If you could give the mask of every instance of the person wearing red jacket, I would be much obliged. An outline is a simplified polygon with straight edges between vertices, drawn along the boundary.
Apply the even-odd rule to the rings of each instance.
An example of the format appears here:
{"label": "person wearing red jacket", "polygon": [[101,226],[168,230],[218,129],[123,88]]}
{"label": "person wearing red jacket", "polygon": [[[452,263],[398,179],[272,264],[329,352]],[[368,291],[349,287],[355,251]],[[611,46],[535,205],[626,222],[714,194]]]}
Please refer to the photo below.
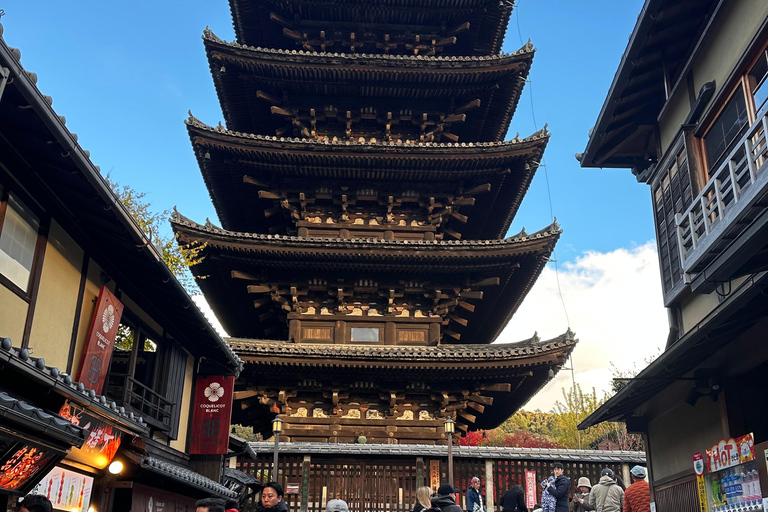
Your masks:
{"label": "person wearing red jacket", "polygon": [[630,470],[630,477],[633,483],[625,490],[624,503],[624,512],[650,512],[650,498],[649,483],[645,480],[646,476],[646,471],[644,467],[637,465]]}

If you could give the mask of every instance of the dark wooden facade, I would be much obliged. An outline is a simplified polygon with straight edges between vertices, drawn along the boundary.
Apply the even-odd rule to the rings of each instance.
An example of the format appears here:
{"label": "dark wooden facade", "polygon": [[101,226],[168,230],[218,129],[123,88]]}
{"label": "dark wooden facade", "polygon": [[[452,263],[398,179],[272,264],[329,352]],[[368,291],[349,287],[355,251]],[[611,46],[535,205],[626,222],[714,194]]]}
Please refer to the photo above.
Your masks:
{"label": "dark wooden facade", "polygon": [[[305,512],[322,512],[328,500],[335,498],[345,499],[351,512],[362,512],[372,510],[411,511],[416,501],[415,494],[417,487],[430,484],[431,469],[436,469],[441,482],[447,480],[448,467],[445,449],[427,446],[409,446],[388,450],[382,445],[357,445],[348,450],[332,450],[317,443],[282,446],[277,476],[272,473],[271,443],[252,443],[257,455],[256,459],[238,462],[238,468],[264,482],[274,479],[285,484],[298,485],[298,493],[285,495],[289,510]],[[536,475],[536,502],[540,502],[541,490],[537,483],[550,474],[552,462],[563,462],[566,476],[570,476],[574,492],[578,477],[588,477],[593,484],[599,480],[601,470],[607,466],[620,475],[626,475],[631,466],[644,463],[645,458],[643,452],[505,448],[495,447],[461,447],[455,449],[454,468],[455,484],[461,491],[458,503],[465,509],[465,493],[473,476],[481,479],[481,490],[489,510],[500,510],[498,502],[505,491],[515,485],[525,486],[525,471],[534,471]]]}
{"label": "dark wooden facade", "polygon": [[180,242],[202,248],[202,260],[192,268],[206,297],[248,365],[238,382],[236,419],[268,435],[273,413],[285,414],[288,438],[297,441],[354,442],[362,436],[384,443],[446,443],[442,423],[452,417],[462,429],[495,427],[539,389],[564,362],[576,342],[572,332],[546,342],[536,339],[490,348],[548,261],[561,232],[556,222],[540,231],[504,238],[538,167],[549,138],[546,128],[528,137],[504,141],[533,59],[534,49],[530,42],[509,55],[499,52],[513,3],[470,0],[378,0],[364,6],[353,2],[265,1],[230,1],[238,42],[225,42],[206,27],[203,42],[226,125],[208,126],[191,115],[186,124],[195,154],[222,226],[202,225],[175,213],[172,224]]}

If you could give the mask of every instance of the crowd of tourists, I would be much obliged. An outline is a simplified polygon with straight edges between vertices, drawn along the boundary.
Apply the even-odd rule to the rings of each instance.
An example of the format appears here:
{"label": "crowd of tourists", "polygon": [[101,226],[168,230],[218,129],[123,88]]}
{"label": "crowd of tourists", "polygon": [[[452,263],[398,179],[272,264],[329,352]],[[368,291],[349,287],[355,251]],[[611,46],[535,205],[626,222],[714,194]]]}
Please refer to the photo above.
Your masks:
{"label": "crowd of tourists", "polygon": [[[588,477],[578,478],[576,488],[572,490],[570,480],[564,473],[563,464],[555,463],[552,468],[552,474],[541,481],[541,500],[529,510],[525,492],[521,485],[514,485],[504,492],[498,503],[498,509],[502,512],[583,512],[651,512],[649,485],[646,479],[646,469],[637,465],[630,470],[631,485],[626,488],[620,476],[609,468],[602,469],[600,480],[593,487]],[[420,487],[416,493],[416,503],[412,512],[487,512],[487,502],[481,490],[481,478],[473,477],[465,494],[466,510],[457,504],[456,498],[461,491],[449,483],[442,484],[434,493],[430,487]],[[282,486],[274,481],[263,485],[257,512],[290,512],[286,503]],[[237,512],[237,501],[207,498],[196,502],[196,512]],[[20,503],[19,512],[52,512],[51,502],[42,495],[29,495]],[[325,512],[350,512],[346,501],[336,498],[328,501]]]}

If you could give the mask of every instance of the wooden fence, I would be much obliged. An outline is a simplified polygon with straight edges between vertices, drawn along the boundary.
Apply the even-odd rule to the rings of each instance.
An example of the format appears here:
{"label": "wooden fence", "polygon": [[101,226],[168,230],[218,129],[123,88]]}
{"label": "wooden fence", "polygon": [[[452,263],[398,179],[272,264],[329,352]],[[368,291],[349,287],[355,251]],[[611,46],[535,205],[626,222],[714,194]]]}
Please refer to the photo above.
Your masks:
{"label": "wooden fence", "polygon": [[[314,455],[306,458],[299,455],[281,455],[277,480],[286,490],[285,498],[290,512],[323,512],[328,499],[339,498],[345,500],[351,512],[410,512],[414,506],[416,489],[421,485],[430,485],[429,468],[433,459],[440,467],[440,482],[447,482],[447,460],[430,458],[369,456],[365,458],[344,458]],[[541,489],[537,483],[551,473],[552,460],[492,460],[492,504],[496,505],[505,491],[517,483],[525,487],[525,470],[536,471],[537,501],[540,501]],[[454,463],[454,478],[456,486],[462,490],[460,505],[464,508],[464,491],[468,489],[471,478],[477,475],[481,480],[484,495],[486,487],[486,463],[485,459],[455,458]],[[602,465],[597,463],[579,462],[563,462],[566,475],[570,477],[574,488],[579,477],[587,476],[593,484],[598,481],[602,467],[610,467],[620,476],[622,471],[620,463]],[[263,482],[274,480],[271,469],[272,457],[261,456],[255,461],[238,462],[238,468]],[[255,502],[243,507],[246,512],[255,509]],[[294,489],[296,494],[288,493]]]}

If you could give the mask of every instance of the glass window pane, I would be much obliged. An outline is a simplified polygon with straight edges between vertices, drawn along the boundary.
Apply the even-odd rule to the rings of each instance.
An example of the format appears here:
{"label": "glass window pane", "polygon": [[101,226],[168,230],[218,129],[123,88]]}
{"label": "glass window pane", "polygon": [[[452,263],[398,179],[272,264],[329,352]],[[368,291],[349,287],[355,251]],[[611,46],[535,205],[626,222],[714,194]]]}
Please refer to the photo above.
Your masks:
{"label": "glass window pane", "polygon": [[755,104],[756,112],[760,112],[761,108],[765,106],[766,101],[768,98],[768,85],[765,84],[768,82],[768,59],[765,51],[750,71],[748,75],[748,79]]}
{"label": "glass window pane", "polygon": [[0,273],[22,289],[27,290],[33,261],[39,228],[39,218],[27,208],[14,194],[10,194],[0,237]]}
{"label": "glass window pane", "polygon": [[746,101],[743,93],[743,89],[740,85],[704,138],[709,168],[711,172],[720,164],[722,159],[736,141],[742,135],[743,131],[749,124],[746,107]]}
{"label": "glass window pane", "polygon": [[351,341],[374,342],[378,342],[379,340],[380,328],[368,328],[352,327],[351,330]]}

